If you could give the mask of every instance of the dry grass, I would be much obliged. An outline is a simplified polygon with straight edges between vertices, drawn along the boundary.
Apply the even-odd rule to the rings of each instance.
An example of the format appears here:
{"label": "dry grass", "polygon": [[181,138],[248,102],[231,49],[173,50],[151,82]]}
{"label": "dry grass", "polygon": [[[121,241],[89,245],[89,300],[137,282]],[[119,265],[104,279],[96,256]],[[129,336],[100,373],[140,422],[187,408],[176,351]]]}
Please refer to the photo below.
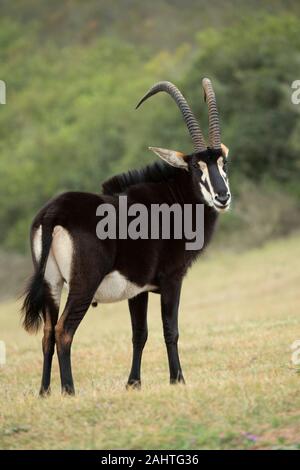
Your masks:
{"label": "dry grass", "polygon": [[5,449],[144,448],[172,449],[211,448],[262,448],[275,447],[300,448],[300,377],[290,362],[292,341],[300,338],[300,236],[281,241],[273,242],[262,248],[238,255],[227,253],[207,257],[194,267],[185,283],[181,307],[181,329],[180,350],[187,386],[169,386],[166,355],[162,338],[158,297],[151,296],[149,315],[150,336],[145,350],[143,366],[143,387],[141,392],[126,392],[124,387],[130,363],[130,324],[126,303],[107,305],[90,310],[78,331],[73,348],[73,364],[77,397],[60,397],[57,362],[55,357],[51,397],[44,399],[37,398],[41,369],[40,337],[30,337],[21,330],[17,304],[10,302],[2,304],[0,310],[0,338],[6,342],[8,356],[7,365],[0,370],[0,447]]}

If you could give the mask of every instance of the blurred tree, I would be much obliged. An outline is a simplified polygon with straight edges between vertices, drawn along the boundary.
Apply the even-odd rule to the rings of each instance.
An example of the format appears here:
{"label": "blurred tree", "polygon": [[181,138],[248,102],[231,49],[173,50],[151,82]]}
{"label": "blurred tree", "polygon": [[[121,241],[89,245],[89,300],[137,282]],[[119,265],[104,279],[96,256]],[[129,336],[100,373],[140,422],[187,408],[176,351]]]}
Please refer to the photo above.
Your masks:
{"label": "blurred tree", "polygon": [[[112,174],[149,163],[155,158],[147,149],[148,145],[169,147],[188,152],[193,148],[179,112],[170,97],[162,95],[153,98],[136,112],[133,106],[154,82],[163,79],[174,81],[181,88],[199,117],[203,128],[207,131],[207,111],[202,99],[201,77],[208,76],[213,80],[221,113],[223,141],[229,146],[233,161],[231,178],[237,206],[246,199],[242,191],[266,191],[260,200],[276,201],[276,205],[283,214],[290,203],[292,214],[300,196],[298,180],[300,139],[300,107],[291,103],[291,83],[299,77],[300,21],[296,16],[284,15],[251,17],[225,29],[207,28],[197,35],[196,45],[177,42],[178,47],[170,49],[161,44],[156,53],[142,41],[138,46],[120,36],[103,35],[95,37],[94,26],[85,24],[74,11],[68,16],[68,4],[73,5],[73,0],[51,13],[42,1],[33,20],[24,5],[15,17],[12,16],[13,3],[2,2],[11,13],[1,18],[0,39],[1,79],[7,82],[7,104],[0,107],[0,226],[0,244],[6,247],[23,250],[27,245],[27,234],[31,219],[37,209],[50,197],[64,190],[80,190],[99,191],[101,182]],[[74,25],[91,28],[90,38],[71,41],[68,34],[74,33]],[[232,213],[224,230],[243,226],[241,211]],[[73,26],[69,24],[66,32],[57,38],[57,29],[69,19]],[[271,194],[286,194],[282,207]],[[161,14],[165,18],[169,10],[165,4]],[[128,24],[136,20],[125,17]],[[280,224],[280,216],[272,217]],[[108,15],[116,15],[113,8]],[[92,1],[95,9],[98,3]],[[32,0],[28,4],[37,4]]]}

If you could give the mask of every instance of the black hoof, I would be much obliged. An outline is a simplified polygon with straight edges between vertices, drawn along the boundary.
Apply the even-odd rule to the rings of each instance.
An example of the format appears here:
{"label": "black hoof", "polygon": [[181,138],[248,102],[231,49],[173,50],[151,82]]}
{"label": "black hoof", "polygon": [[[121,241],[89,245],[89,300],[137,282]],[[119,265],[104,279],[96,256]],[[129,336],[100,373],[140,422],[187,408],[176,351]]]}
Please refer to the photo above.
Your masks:
{"label": "black hoof", "polygon": [[50,387],[49,387],[46,389],[42,387],[41,386],[39,393],[39,397],[44,398],[48,397],[49,395],[50,397],[51,391]]}
{"label": "black hoof", "polygon": [[174,378],[170,378],[170,383],[171,385],[175,385],[180,384],[185,385],[185,381],[183,376],[181,375],[177,376],[179,377]]}
{"label": "black hoof", "polygon": [[65,386],[63,387],[62,388],[62,392],[61,390],[62,395],[67,396],[73,396],[75,395],[75,391],[74,387],[70,386]]}
{"label": "black hoof", "polygon": [[140,390],[141,388],[141,381],[139,380],[134,380],[130,379],[126,385],[126,389],[129,390]]}

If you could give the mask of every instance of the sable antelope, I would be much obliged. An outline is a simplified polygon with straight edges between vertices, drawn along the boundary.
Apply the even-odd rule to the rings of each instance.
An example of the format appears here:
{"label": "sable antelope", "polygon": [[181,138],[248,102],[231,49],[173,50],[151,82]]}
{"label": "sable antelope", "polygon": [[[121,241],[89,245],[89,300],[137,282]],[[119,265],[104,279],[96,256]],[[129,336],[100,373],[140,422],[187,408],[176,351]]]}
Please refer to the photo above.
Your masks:
{"label": "sable antelope", "polygon": [[[165,162],[155,163],[143,169],[116,176],[104,183],[102,195],[80,192],[67,192],[51,200],[39,212],[32,223],[30,240],[34,269],[34,273],[27,288],[23,308],[25,330],[30,331],[37,330],[43,320],[44,334],[42,342],[44,359],[40,395],[48,394],[50,390],[51,366],[55,343],[57,349],[63,393],[74,394],[70,352],[74,334],[91,303],[96,302],[105,303],[128,299],[132,325],[133,359],[127,386],[139,387],[141,383],[140,374],[142,352],[147,339],[147,312],[148,292],[158,293],[161,297],[161,310],[164,336],[168,357],[171,383],[184,382],[178,351],[178,310],[182,281],[187,270],[202,250],[186,251],[185,240],[171,239],[146,240],[114,239],[98,240],[95,228],[97,224],[96,209],[103,203],[117,204],[120,194],[127,195],[128,205],[139,202],[149,206],[154,203],[204,204],[204,225],[205,247],[211,238],[218,214],[229,208],[231,198],[226,168],[228,149],[221,143],[219,121],[214,91],[210,79],[203,79],[204,96],[208,106],[209,124],[209,147],[205,142],[201,129],[185,99],[176,86],[169,82],[160,82],[154,85],[142,99],[137,106],[156,93],[164,91],[174,99],[183,116],[194,145],[194,152],[190,154],[159,148],[150,148]],[[69,290],[66,305],[59,319],[58,315],[62,288],[65,283]]]}

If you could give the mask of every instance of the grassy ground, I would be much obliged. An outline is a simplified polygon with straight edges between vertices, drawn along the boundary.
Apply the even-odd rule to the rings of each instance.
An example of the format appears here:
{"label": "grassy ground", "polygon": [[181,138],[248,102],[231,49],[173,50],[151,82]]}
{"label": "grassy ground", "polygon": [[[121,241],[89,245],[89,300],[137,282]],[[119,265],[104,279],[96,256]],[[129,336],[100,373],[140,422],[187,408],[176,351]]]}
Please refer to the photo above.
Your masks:
{"label": "grassy ground", "polygon": [[184,285],[180,319],[181,327],[180,350],[187,386],[169,386],[167,364],[161,329],[158,296],[151,296],[149,315],[150,336],[144,354],[142,392],[125,391],[124,387],[129,369],[131,352],[129,318],[126,303],[101,306],[90,310],[78,331],[73,348],[73,364],[77,397],[60,397],[57,362],[55,358],[51,397],[42,400],[37,397],[41,368],[40,337],[29,337],[20,327],[17,304],[10,301],[0,306],[0,338],[7,343],[7,365],[0,369],[0,447],[5,449],[144,448],[170,449],[221,448],[300,448],[300,377],[291,362],[291,343],[300,337],[300,235],[287,240],[273,242],[262,248],[238,255],[228,253],[208,256],[192,269]]}

